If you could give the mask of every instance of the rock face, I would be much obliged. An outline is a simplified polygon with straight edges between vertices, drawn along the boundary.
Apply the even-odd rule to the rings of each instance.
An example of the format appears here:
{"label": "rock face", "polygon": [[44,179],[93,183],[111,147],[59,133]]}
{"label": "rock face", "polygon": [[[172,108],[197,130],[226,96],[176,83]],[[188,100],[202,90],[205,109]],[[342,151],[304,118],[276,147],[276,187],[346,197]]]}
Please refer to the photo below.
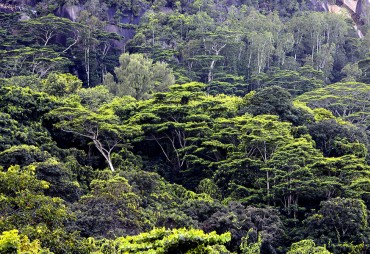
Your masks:
{"label": "rock face", "polygon": [[[363,20],[362,22],[361,17],[363,13],[363,9],[364,5],[370,5],[370,0],[336,0],[336,4],[329,4],[327,0],[326,1],[321,3],[323,9],[328,12],[335,13],[340,13],[348,15],[353,21],[355,25],[354,26],[354,27],[357,32],[359,37],[362,38],[363,36],[363,31],[361,31],[361,27],[363,24]],[[314,0],[310,2],[316,2],[318,1]]]}
{"label": "rock face", "polygon": [[83,8],[80,6],[75,5],[71,6],[63,6],[65,5],[61,6],[53,13],[57,16],[67,18],[73,21],[76,21],[81,10],[82,12]]}
{"label": "rock face", "polygon": [[336,0],[334,5],[332,0],[330,4],[328,1],[329,0],[321,1],[319,2],[315,0],[311,0],[311,3],[316,4],[314,5],[320,4],[324,10],[328,11],[335,6],[340,8],[344,8],[350,11],[351,12],[360,14],[362,12],[362,8],[363,4],[370,4],[370,0]]}
{"label": "rock face", "polygon": [[[361,20],[361,13],[362,15],[364,5],[370,5],[370,0],[336,0],[334,4],[329,4],[329,0],[311,0],[307,3],[309,8],[316,11],[323,11],[335,13],[344,13],[349,15],[355,23],[355,27],[360,37],[363,37],[361,27],[363,24]],[[135,33],[134,26],[139,24],[141,18],[144,13],[146,8],[144,6],[140,12],[135,14],[131,11],[126,11],[122,13],[119,21],[121,26],[116,26],[116,8],[112,7],[107,9],[107,19],[110,24],[106,26],[107,31],[116,33],[122,36],[123,40],[120,46],[123,46],[126,42],[134,37]],[[76,21],[80,12],[85,8],[80,5],[71,5],[73,6],[62,5],[54,11],[54,14],[61,17],[67,18],[73,21]],[[35,0],[13,0],[11,4],[0,3],[0,12],[12,12],[23,11],[26,6],[35,6],[36,2]],[[234,1],[230,0],[230,4],[235,4]]]}
{"label": "rock face", "polygon": [[[121,26],[120,27],[115,24],[116,9],[112,7],[107,9],[107,19],[109,24],[105,27],[108,32],[113,32],[119,34],[123,39],[121,43],[118,43],[120,48],[130,39],[134,38],[135,32],[134,25],[138,25],[142,16],[146,12],[143,10],[136,16],[133,12],[127,11],[123,12],[119,20]],[[58,8],[54,13],[55,15],[60,17],[67,18],[73,21],[76,21],[78,17],[80,12],[85,9],[81,6],[74,5],[70,6],[63,5]]]}
{"label": "rock face", "polygon": [[322,1],[315,0],[311,0],[310,2],[311,4],[310,8],[312,8],[312,10],[319,11],[327,11],[326,4],[324,3],[322,3]]}
{"label": "rock face", "polygon": [[10,13],[20,11],[22,11],[22,6],[20,5],[13,5],[4,3],[0,3],[0,12]]}

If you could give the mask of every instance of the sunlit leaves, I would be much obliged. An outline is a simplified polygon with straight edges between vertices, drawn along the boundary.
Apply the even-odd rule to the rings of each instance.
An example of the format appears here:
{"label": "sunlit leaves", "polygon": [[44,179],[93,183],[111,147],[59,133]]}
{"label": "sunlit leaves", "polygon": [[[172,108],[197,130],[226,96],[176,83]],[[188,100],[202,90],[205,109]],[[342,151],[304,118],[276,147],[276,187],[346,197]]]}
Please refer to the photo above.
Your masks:
{"label": "sunlit leaves", "polygon": [[198,253],[210,252],[215,253],[229,253],[224,247],[220,246],[228,242],[231,238],[230,233],[226,233],[221,235],[218,235],[214,232],[207,234],[200,230],[192,229],[179,229],[167,230],[163,228],[161,229],[155,229],[147,233],[143,233],[137,236],[130,236],[123,238],[117,238],[114,242],[116,246],[117,250],[129,253],[138,253],[136,252],[147,253],[168,253],[172,251],[180,251],[185,253],[189,253],[193,252]]}
{"label": "sunlit leaves", "polygon": [[369,98],[370,92],[370,86],[364,83],[352,82],[348,82],[344,83],[337,83],[303,94],[296,99],[307,103],[307,105],[314,108],[321,107],[330,110],[335,116],[340,117],[359,125],[364,124],[368,121]]}

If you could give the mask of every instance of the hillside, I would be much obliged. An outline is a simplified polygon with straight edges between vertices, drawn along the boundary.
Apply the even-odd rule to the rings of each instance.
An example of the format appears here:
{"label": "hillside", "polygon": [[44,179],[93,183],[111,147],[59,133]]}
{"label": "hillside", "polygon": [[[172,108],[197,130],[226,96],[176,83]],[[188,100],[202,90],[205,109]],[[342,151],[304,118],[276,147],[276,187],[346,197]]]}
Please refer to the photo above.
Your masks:
{"label": "hillside", "polygon": [[0,3],[0,172],[0,253],[287,253],[291,254],[328,253],[370,253],[370,130],[370,64],[369,1],[203,0],[188,1],[104,0],[8,0]]}

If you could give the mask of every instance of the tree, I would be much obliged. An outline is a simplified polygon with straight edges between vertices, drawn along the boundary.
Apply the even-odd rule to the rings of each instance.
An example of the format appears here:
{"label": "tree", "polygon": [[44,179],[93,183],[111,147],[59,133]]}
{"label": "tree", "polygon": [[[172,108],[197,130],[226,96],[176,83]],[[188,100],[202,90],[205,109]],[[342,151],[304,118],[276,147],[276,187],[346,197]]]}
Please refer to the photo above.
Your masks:
{"label": "tree", "polygon": [[12,119],[19,121],[25,120],[32,121],[39,121],[42,116],[57,106],[61,105],[61,102],[56,100],[56,98],[49,95],[45,93],[32,91],[33,90],[28,87],[23,88],[14,86],[5,85],[0,87],[0,110],[5,113],[10,115]]}
{"label": "tree", "polygon": [[130,235],[137,234],[149,228],[148,221],[143,213],[143,209],[139,206],[141,201],[139,196],[131,191],[131,187],[126,179],[122,177],[116,176],[106,180],[95,179],[91,182],[90,187],[92,191],[87,195],[83,196],[78,202],[74,204],[73,209],[76,214],[76,226],[81,232],[83,236],[88,237],[92,236],[97,237],[113,237],[117,235]]}
{"label": "tree", "polygon": [[217,159],[211,165],[215,168],[214,179],[218,186],[223,190],[223,194],[235,200],[247,202],[260,202],[260,198],[266,199],[269,204],[271,196],[272,176],[270,170],[268,170],[268,163],[279,148],[288,144],[293,140],[292,129],[291,124],[287,122],[282,122],[278,120],[278,116],[270,115],[259,115],[254,117],[248,114],[227,119],[221,118],[215,120],[214,126],[209,140],[203,143],[207,148],[209,152],[212,151]]}
{"label": "tree", "polygon": [[21,235],[18,234],[18,230],[12,230],[8,231],[4,231],[0,236],[0,253],[8,253],[31,254],[46,254],[53,253],[46,249],[42,248],[40,242],[37,240],[30,242],[29,238],[27,236]]}
{"label": "tree", "polygon": [[292,109],[291,96],[286,90],[276,86],[265,88],[258,91],[249,95],[245,96],[246,102],[246,111],[254,115],[259,115],[268,114],[281,116],[280,117],[285,120],[291,113]]}
{"label": "tree", "polygon": [[263,33],[259,33],[255,31],[251,31],[248,35],[249,46],[248,44],[249,53],[248,68],[252,69],[255,73],[259,73],[263,72],[265,68],[269,63],[272,53],[275,49],[273,43],[272,33],[267,31]]}
{"label": "tree", "polygon": [[[277,116],[269,115],[260,115],[250,119],[242,128],[243,133],[240,137],[241,141],[239,148],[245,158],[249,158],[259,161],[261,168],[265,168],[268,162],[273,156],[280,146],[281,146],[292,140],[292,137],[289,123],[278,121]],[[271,184],[273,180],[271,174],[270,170],[265,170],[265,179],[264,181],[266,185],[267,203],[270,204],[271,192]]]}
{"label": "tree", "polygon": [[47,78],[43,80],[43,90],[48,93],[55,96],[63,96],[75,93],[82,87],[82,81],[77,78],[77,77],[72,75],[68,73],[64,74],[65,73],[50,73],[47,77]]}
{"label": "tree", "polygon": [[314,108],[322,107],[331,111],[334,116],[343,118],[346,120],[359,125],[366,124],[368,120],[368,115],[370,104],[369,105],[370,86],[367,84],[356,82],[341,82],[326,86],[326,87],[317,89],[297,97],[298,101],[306,102],[309,107]]}
{"label": "tree", "polygon": [[9,50],[1,50],[0,53],[1,60],[0,61],[1,72],[3,77],[10,77],[20,75],[30,75],[34,74],[41,78],[45,76],[52,71],[63,71],[65,67],[71,64],[71,63],[67,58],[60,55],[61,54],[52,49],[47,47],[30,47],[26,46],[26,47]]}
{"label": "tree", "polygon": [[[66,202],[59,198],[55,197],[46,196],[44,192],[50,188],[50,184],[43,180],[36,179],[36,170],[34,166],[22,167],[16,165],[10,167],[5,171],[0,171],[0,218],[0,232],[6,231],[10,231],[9,236],[16,241],[8,242],[9,238],[0,236],[0,244],[4,239],[6,247],[0,245],[0,253],[16,253],[14,252],[9,252],[7,247],[13,248],[17,247],[19,251],[25,251],[25,253],[35,253],[26,248],[36,248],[35,252],[40,247],[40,253],[50,253],[41,251],[40,243],[44,247],[48,248],[54,253],[59,254],[67,252],[70,253],[88,253],[77,232],[66,231],[67,223],[72,220],[73,215]],[[18,246],[16,233],[13,229],[17,229],[21,234],[22,242]],[[26,235],[32,241],[28,245]],[[7,251],[2,252],[2,247]],[[24,252],[15,252],[19,254]]]}
{"label": "tree", "polygon": [[191,228],[196,227],[223,206],[218,201],[213,199],[205,193],[197,194],[184,188],[180,185],[170,183],[166,181],[156,173],[143,171],[125,171],[121,173],[128,181],[131,186],[134,193],[140,197],[140,205],[143,209],[144,215],[150,227],[180,228],[182,227]]}
{"label": "tree", "polygon": [[0,42],[1,40],[0,48],[1,50],[6,49],[10,49],[15,47],[17,43],[16,44],[16,39],[17,39],[12,32],[17,27],[20,16],[21,16],[19,12],[11,13],[1,12],[0,15],[0,20],[3,25],[2,24],[2,28],[0,31]]}
{"label": "tree", "polygon": [[201,180],[198,186],[197,187],[197,192],[201,193],[205,193],[211,196],[212,198],[217,199],[221,199],[221,194],[219,189],[217,185],[210,179],[204,178],[206,179]]}
{"label": "tree", "polygon": [[[316,143],[316,147],[320,149],[323,152],[324,156],[328,156],[335,157],[342,156],[346,154],[356,154],[360,156],[365,156],[366,151],[361,152],[361,145],[367,148],[369,144],[368,138],[365,132],[360,128],[352,124],[348,123],[343,123],[338,120],[334,119],[324,119],[324,120],[311,123],[307,125],[309,132],[313,139]],[[346,149],[349,144],[353,144],[353,149]],[[347,142],[347,146],[345,145]]]}
{"label": "tree", "polygon": [[[299,209],[299,201],[302,199],[307,201],[316,199],[315,195],[319,195],[316,191],[320,182],[314,175],[313,167],[324,159],[320,151],[314,148],[314,144],[309,136],[296,139],[289,143],[281,145],[268,162],[268,169],[264,169],[271,172],[272,184],[271,188],[272,200],[277,201],[277,205],[279,204],[283,206],[285,212],[289,215],[293,214],[293,216],[296,220]],[[309,203],[302,200],[302,204]]]}
{"label": "tree", "polygon": [[359,199],[347,198],[335,198],[321,202],[321,207],[319,211],[306,219],[308,234],[314,237],[322,243],[329,244],[330,242],[337,245],[347,242],[348,243],[358,244],[362,243],[364,235],[363,234],[368,225],[367,223],[368,215],[366,207],[363,201]]}
{"label": "tree", "polygon": [[0,191],[1,199],[0,203],[1,211],[0,213],[3,219],[0,223],[0,231],[17,228],[23,230],[29,226],[34,227],[42,225],[46,225],[49,231],[64,227],[64,224],[70,216],[63,200],[59,198],[52,198],[44,195],[43,191],[49,188],[50,184],[45,181],[36,179],[34,167],[29,167],[22,170],[19,166],[12,166],[5,172],[0,172],[0,180],[1,186]]}
{"label": "tree", "polygon": [[266,16],[253,9],[243,22],[246,32],[246,41],[247,49],[245,58],[250,74],[258,74],[265,71],[265,67],[267,70],[272,64],[272,60],[273,56],[276,56],[280,64],[284,61],[285,55],[278,51],[284,50],[288,51],[289,49],[288,43],[282,43],[285,39],[282,31],[283,25],[277,13],[272,13]]}
{"label": "tree", "polygon": [[149,232],[134,236],[120,237],[114,240],[111,244],[111,251],[122,251],[126,253],[169,253],[177,252],[180,253],[213,253],[217,254],[226,253],[231,253],[223,245],[230,241],[231,236],[230,233],[226,233],[219,235],[214,232],[206,234],[202,230],[192,229],[174,229],[170,230],[162,228],[154,229]]}
{"label": "tree", "polygon": [[[301,67],[298,71],[288,70],[278,70],[274,71],[263,80],[260,85],[263,87],[270,86],[277,86],[281,87],[285,89],[294,97],[304,93],[321,87],[324,85],[323,81],[315,77],[310,77],[307,72],[310,72],[309,68],[313,68],[310,66]],[[313,73],[316,70],[312,70]]]}
{"label": "tree", "polygon": [[8,78],[1,79],[1,83],[5,84],[4,85],[20,87],[29,87],[35,91],[40,91],[40,90],[42,87],[42,79],[41,79],[36,75],[29,75],[25,76],[15,76]]}
{"label": "tree", "polygon": [[27,166],[35,162],[42,162],[50,158],[51,156],[48,152],[44,151],[41,151],[38,147],[34,146],[22,145],[17,146],[13,145],[12,147],[1,152],[0,153],[1,162],[0,165],[4,166],[5,168],[9,167],[13,165]]}
{"label": "tree", "polygon": [[17,31],[17,36],[10,36],[10,38],[15,37],[17,40],[6,47],[0,53],[2,60],[0,61],[1,71],[5,77],[17,76],[23,74],[35,74],[42,78],[52,71],[63,71],[65,67],[72,63],[66,56],[66,52],[69,52],[80,40],[81,25],[75,22],[49,14],[49,15],[27,20],[19,21],[14,24]]}
{"label": "tree", "polygon": [[339,62],[338,57],[341,53],[345,54],[344,44],[350,30],[350,27],[343,16],[331,13],[310,12],[294,17],[288,22],[287,26],[293,35],[294,41],[293,51],[292,53],[295,59],[297,59],[302,63],[311,65],[315,70],[322,70],[325,74],[325,78],[328,79],[333,70],[334,64]]}
{"label": "tree", "polygon": [[[83,72],[78,75],[83,77],[84,83],[88,88],[98,84],[101,84],[107,71],[113,69],[113,66],[117,64],[115,60],[110,59],[111,53],[113,53],[113,40],[119,41],[121,38],[115,33],[109,33],[104,30],[106,23],[100,20],[85,9],[79,13],[78,20],[82,27],[79,35],[80,37],[80,41],[77,48],[73,53],[77,55],[77,63],[80,63],[83,68],[78,70]],[[93,2],[92,5],[96,5]]]}
{"label": "tree", "polygon": [[253,243],[254,242],[250,243],[249,240],[250,235],[248,234],[253,233],[253,229],[250,229],[246,237],[243,237],[242,242],[240,246],[241,253],[244,254],[261,254],[262,238],[260,233],[258,236],[257,242]]}
{"label": "tree", "polygon": [[203,221],[201,227],[207,232],[215,230],[219,235],[228,231],[233,235],[230,244],[230,250],[237,250],[237,247],[241,245],[245,247],[248,246],[255,250],[259,249],[263,253],[274,253],[279,245],[281,240],[283,240],[284,234],[283,224],[277,211],[271,208],[258,208],[250,206],[245,207],[238,202],[229,202],[227,207],[219,209],[213,214],[207,218],[207,220]]}
{"label": "tree", "polygon": [[56,123],[55,126],[65,132],[74,134],[74,135],[83,137],[93,142],[93,143],[96,148],[104,158],[108,164],[110,169],[113,171],[115,170],[112,161],[112,153],[119,145],[123,145],[125,139],[138,133],[139,129],[135,126],[128,124],[120,123],[118,117],[111,112],[98,112],[96,113],[81,106],[75,108],[71,107],[61,107],[54,110],[48,114],[48,117],[56,119]]}
{"label": "tree", "polygon": [[85,88],[78,90],[77,94],[78,94],[81,99],[81,104],[87,108],[94,111],[95,110],[99,109],[104,104],[110,103],[113,99],[113,94],[109,93],[109,91],[106,86],[99,85],[101,86],[97,86],[90,88]]}
{"label": "tree", "polygon": [[69,19],[58,17],[52,14],[47,14],[49,15],[39,17],[37,18],[23,21],[20,23],[23,31],[31,38],[32,38],[41,46],[47,47],[49,43],[59,35],[63,35],[67,37],[66,40],[70,43],[66,47],[62,52],[62,53],[66,52],[77,43],[80,39],[80,31],[82,27],[79,23],[73,22]]}
{"label": "tree", "polygon": [[292,245],[287,253],[288,254],[330,254],[330,252],[326,249],[325,245],[324,247],[320,246],[316,246],[315,242],[311,240],[302,240],[300,241],[292,244]]}
{"label": "tree", "polygon": [[51,185],[48,189],[44,191],[46,195],[53,197],[58,197],[68,202],[74,202],[78,200],[82,194],[82,191],[79,184],[76,182],[77,178],[75,174],[78,172],[71,172],[69,168],[67,168],[66,164],[62,163],[56,157],[52,158],[44,159],[44,161],[39,162],[35,162],[27,166],[34,168],[36,173],[37,179],[46,181]]}
{"label": "tree", "polygon": [[348,64],[343,67],[341,72],[346,76],[341,80],[344,82],[354,82],[359,81],[360,78],[362,74],[362,70],[360,69],[358,64]]}
{"label": "tree", "polygon": [[143,54],[133,54],[125,53],[120,56],[120,66],[115,68],[114,72],[118,81],[117,83],[108,76],[105,82],[105,84],[112,93],[117,96],[129,95],[132,96],[138,100],[143,99],[148,99],[151,93],[167,91],[169,86],[174,84],[175,80],[173,75],[165,63],[159,62],[153,64],[152,60],[145,58]]}
{"label": "tree", "polygon": [[[168,175],[172,181],[181,180],[186,180],[191,188],[195,188],[200,180],[205,177],[210,177],[211,173],[207,166],[213,161],[217,160],[217,155],[207,149],[207,143],[202,147],[202,141],[210,141],[209,136],[212,124],[214,118],[232,116],[236,113],[238,103],[240,99],[236,97],[214,96],[209,96],[200,90],[206,85],[201,83],[194,82],[186,84],[172,86],[170,93],[159,93],[154,95],[154,99],[142,102],[139,107],[141,110],[132,117],[132,121],[141,125],[144,131],[144,144],[150,148],[154,147],[158,148],[153,153],[162,155],[162,159],[167,162],[171,170]],[[185,173],[192,177],[188,179],[178,177]]]}

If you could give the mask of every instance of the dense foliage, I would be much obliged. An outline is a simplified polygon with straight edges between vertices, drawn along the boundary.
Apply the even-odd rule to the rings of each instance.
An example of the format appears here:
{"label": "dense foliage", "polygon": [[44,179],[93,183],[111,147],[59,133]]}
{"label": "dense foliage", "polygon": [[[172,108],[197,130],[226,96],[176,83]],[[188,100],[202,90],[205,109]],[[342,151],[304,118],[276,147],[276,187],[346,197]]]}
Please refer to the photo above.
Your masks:
{"label": "dense foliage", "polygon": [[47,0],[28,1],[10,0],[0,4],[0,177],[0,253],[327,253],[370,253],[370,185],[369,134],[370,113],[369,54],[370,42],[368,6],[364,4],[361,16],[320,12],[321,1],[203,1]]}

